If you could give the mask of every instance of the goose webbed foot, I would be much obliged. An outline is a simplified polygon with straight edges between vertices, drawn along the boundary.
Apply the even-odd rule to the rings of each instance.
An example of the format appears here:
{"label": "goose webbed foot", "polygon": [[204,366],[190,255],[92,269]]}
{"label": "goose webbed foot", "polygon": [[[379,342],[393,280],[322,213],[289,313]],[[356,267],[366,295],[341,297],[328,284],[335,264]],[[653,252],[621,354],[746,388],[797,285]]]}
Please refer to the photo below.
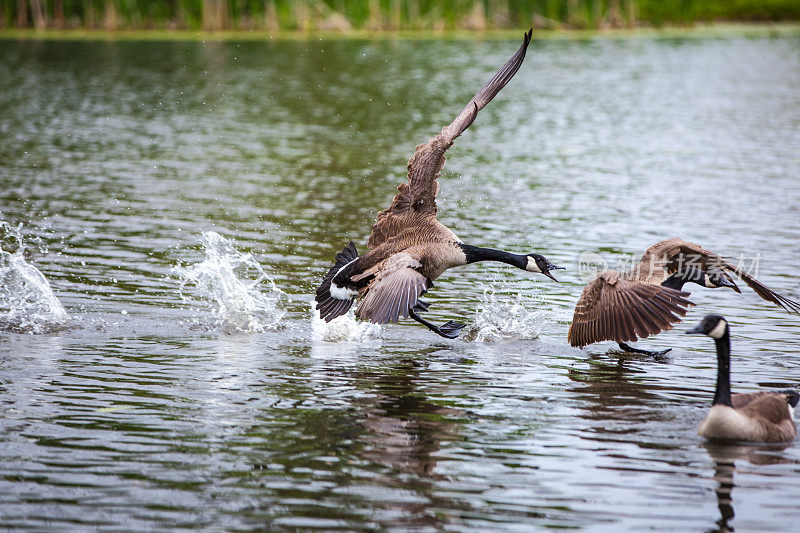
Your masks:
{"label": "goose webbed foot", "polygon": [[635,353],[653,356],[658,356],[663,355],[671,351],[671,348],[666,348],[668,349],[658,351],[654,350],[646,350],[632,347],[625,343],[619,342],[618,344],[621,349],[626,352]]}
{"label": "goose webbed foot", "polygon": [[[416,312],[420,310],[419,302],[409,313],[409,317],[423,325],[443,337],[451,339],[456,339],[465,325],[454,321],[449,321],[439,326],[433,324],[419,316]],[[427,309],[428,305],[424,303],[424,309]]]}
{"label": "goose webbed foot", "polygon": [[454,321],[451,320],[439,326],[437,332],[444,337],[448,338],[453,339],[458,337],[461,331],[465,326],[465,324]]}

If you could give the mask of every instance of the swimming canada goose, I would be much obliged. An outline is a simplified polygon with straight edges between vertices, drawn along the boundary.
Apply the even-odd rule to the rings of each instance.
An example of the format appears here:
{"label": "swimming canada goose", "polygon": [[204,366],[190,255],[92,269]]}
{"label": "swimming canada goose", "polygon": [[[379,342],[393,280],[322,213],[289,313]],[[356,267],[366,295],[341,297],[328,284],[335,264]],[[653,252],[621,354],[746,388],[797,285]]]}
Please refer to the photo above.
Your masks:
{"label": "swimming canada goose", "polygon": [[784,442],[792,439],[798,434],[793,418],[793,410],[800,398],[797,391],[787,390],[778,392],[762,391],[751,393],[730,394],[730,328],[724,317],[717,315],[707,315],[696,328],[685,332],[689,334],[704,334],[714,339],[716,347],[718,369],[715,393],[712,407],[699,429],[698,434],[706,438],[716,440],[766,442]]}
{"label": "swimming canada goose", "polygon": [[469,102],[452,123],[425,144],[419,145],[408,163],[408,182],[400,184],[390,207],[379,213],[368,241],[369,252],[360,256],[352,242],[340,253],[316,292],[316,308],[324,320],[329,321],[347,312],[358,297],[364,297],[356,312],[356,317],[380,324],[395,322],[401,317],[412,318],[443,337],[456,338],[464,325],[453,321],[437,326],[418,316],[430,305],[419,300],[420,296],[433,286],[433,281],[447,269],[480,261],[500,261],[531,272],[541,273],[555,280],[550,271],[557,268],[544,257],[537,254],[523,255],[465,244],[449,229],[437,220],[436,196],[440,187],[437,180],[444,166],[446,153],[457,137],[471,125],[480,109],[487,105],[510,80],[522,64],[531,36],[531,30],[525,34],[522,46],[502,68]]}
{"label": "swimming canada goose", "polygon": [[616,341],[624,351],[660,356],[670,350],[650,351],[634,348],[625,344],[669,329],[686,314],[686,307],[694,304],[687,300],[689,293],[680,291],[689,282],[710,288],[729,287],[737,292],[741,292],[727,272],[734,273],[766,300],[773,302],[790,312],[800,313],[800,304],[775,293],[755,279],[720,256],[697,245],[678,238],[673,238],[655,244],[646,250],[638,264],[631,271],[622,273],[612,270],[601,272],[586,287],[578,300],[568,335],[571,346],[582,346],[606,340]]}

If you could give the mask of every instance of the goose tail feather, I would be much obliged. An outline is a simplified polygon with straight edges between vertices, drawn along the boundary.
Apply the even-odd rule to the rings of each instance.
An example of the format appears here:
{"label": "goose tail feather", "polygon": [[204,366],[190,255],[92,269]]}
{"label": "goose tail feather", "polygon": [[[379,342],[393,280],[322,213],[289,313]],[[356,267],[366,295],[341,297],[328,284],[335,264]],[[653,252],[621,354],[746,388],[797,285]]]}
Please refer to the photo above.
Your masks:
{"label": "goose tail feather", "polygon": [[359,257],[357,250],[352,240],[341,252],[336,255],[335,262],[323,279],[321,283],[317,289],[315,298],[316,304],[316,308],[320,313],[320,317],[327,322],[347,313],[355,300],[355,298],[345,299],[335,298],[331,293],[331,283],[338,272],[346,265]]}

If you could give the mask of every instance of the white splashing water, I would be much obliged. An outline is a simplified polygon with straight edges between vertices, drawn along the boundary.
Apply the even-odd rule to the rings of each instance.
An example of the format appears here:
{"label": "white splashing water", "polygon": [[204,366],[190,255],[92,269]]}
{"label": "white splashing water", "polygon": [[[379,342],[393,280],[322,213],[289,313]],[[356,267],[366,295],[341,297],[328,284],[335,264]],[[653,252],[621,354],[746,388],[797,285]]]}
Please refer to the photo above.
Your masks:
{"label": "white splashing water", "polygon": [[474,322],[465,336],[465,340],[473,342],[495,342],[537,338],[551,314],[549,310],[541,309],[541,303],[532,296],[523,297],[519,292],[515,297],[507,296],[497,296],[494,287],[483,288],[482,304],[476,314]]}
{"label": "white splashing water", "polygon": [[315,307],[315,302],[311,301],[312,321],[312,333],[314,340],[336,343],[347,342],[362,342],[368,340],[380,338],[381,334],[381,326],[367,322],[361,322],[356,319],[353,307],[346,314],[336,318],[329,322],[326,322],[320,318],[319,312]]}
{"label": "white splashing water", "polygon": [[25,260],[25,247],[19,227],[14,227],[4,221],[0,221],[0,330],[28,333],[45,333],[62,327],[69,319],[68,314],[55,295],[44,275],[34,266]]}
{"label": "white splashing water", "polygon": [[[180,294],[183,299],[197,299],[208,304],[211,311],[211,318],[198,318],[202,325],[228,334],[241,333],[254,333],[277,329],[286,312],[281,305],[287,296],[264,271],[260,264],[248,253],[242,253],[235,249],[231,242],[214,231],[203,232],[203,242],[205,257],[201,262],[190,266],[179,266],[172,269],[181,281]],[[186,294],[189,285],[193,287],[192,296]]]}

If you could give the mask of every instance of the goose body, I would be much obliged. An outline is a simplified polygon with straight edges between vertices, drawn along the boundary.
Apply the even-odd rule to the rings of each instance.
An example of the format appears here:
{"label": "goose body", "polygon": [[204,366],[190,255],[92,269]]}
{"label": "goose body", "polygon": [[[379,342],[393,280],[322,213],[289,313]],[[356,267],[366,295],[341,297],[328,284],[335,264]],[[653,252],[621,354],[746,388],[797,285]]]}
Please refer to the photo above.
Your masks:
{"label": "goose body", "polygon": [[707,315],[697,327],[686,332],[690,334],[705,334],[715,339],[718,369],[714,400],[711,409],[699,428],[698,435],[714,440],[764,442],[784,442],[792,439],[798,434],[794,420],[794,409],[800,397],[796,391],[789,390],[778,392],[764,391],[742,394],[732,394],[730,390],[730,337],[728,322],[720,315]]}
{"label": "goose body", "polygon": [[734,274],[755,290],[758,295],[794,313],[800,313],[800,304],[774,292],[745,272],[718,255],[703,248],[699,245],[677,238],[673,238],[654,244],[645,251],[639,263],[626,273],[609,270],[600,273],[586,287],[578,300],[568,335],[571,346],[582,346],[606,340],[617,341],[624,350],[645,353],[656,353],[632,348],[624,344],[670,329],[685,316],[687,307],[695,304],[686,299],[690,294],[681,290],[687,282],[710,288],[728,287],[741,293],[729,274]]}
{"label": "goose body", "polygon": [[454,338],[463,326],[451,321],[442,326],[434,326],[418,315],[429,306],[418,299],[445,270],[483,260],[501,261],[531,272],[538,272],[555,279],[549,272],[556,267],[539,254],[524,255],[466,245],[448,228],[436,219],[437,212],[436,197],[439,190],[438,180],[445,163],[444,155],[458,136],[470,126],[478,114],[511,79],[522,64],[531,36],[529,30],[521,47],[490,81],[474,96],[453,122],[426,143],[418,146],[408,164],[408,181],[400,184],[390,207],[379,213],[368,240],[368,251],[361,256],[352,242],[336,256],[336,261],[318,287],[315,300],[322,319],[329,321],[346,313],[358,298],[362,298],[356,312],[357,317],[376,323],[383,324],[410,317],[443,336]]}
{"label": "goose body", "polygon": [[[706,439],[717,440],[757,442],[783,442],[791,440],[798,434],[793,418],[793,409],[787,400],[788,396],[769,393],[763,393],[761,400],[746,408],[738,408],[722,405],[714,405],[698,429],[698,434]],[[741,395],[733,394],[732,399]]]}

